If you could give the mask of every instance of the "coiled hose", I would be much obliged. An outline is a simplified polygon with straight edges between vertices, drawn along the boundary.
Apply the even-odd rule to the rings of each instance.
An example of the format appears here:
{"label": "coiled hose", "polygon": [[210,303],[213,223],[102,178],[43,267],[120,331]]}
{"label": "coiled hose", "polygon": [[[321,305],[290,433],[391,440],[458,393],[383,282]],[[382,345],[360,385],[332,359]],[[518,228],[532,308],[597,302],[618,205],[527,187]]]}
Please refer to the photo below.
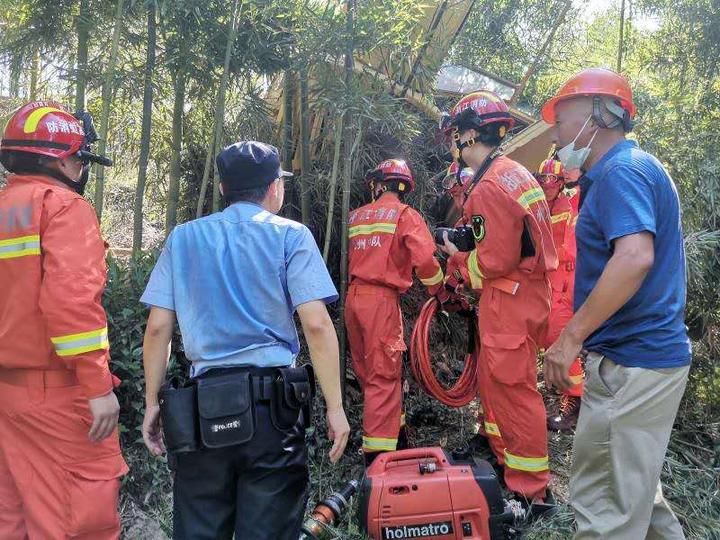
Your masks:
{"label": "coiled hose", "polygon": [[[438,310],[438,301],[434,298],[430,298],[423,306],[416,322],[411,336],[410,357],[410,364],[415,379],[425,392],[447,406],[458,408],[469,404],[477,395],[477,366],[476,355],[468,352],[465,357],[465,364],[462,373],[454,385],[449,389],[444,387],[434,374],[430,349],[430,332],[432,324]],[[477,332],[472,331],[471,334],[475,350],[479,350],[479,344],[477,338]],[[474,327],[474,318],[472,322]]]}

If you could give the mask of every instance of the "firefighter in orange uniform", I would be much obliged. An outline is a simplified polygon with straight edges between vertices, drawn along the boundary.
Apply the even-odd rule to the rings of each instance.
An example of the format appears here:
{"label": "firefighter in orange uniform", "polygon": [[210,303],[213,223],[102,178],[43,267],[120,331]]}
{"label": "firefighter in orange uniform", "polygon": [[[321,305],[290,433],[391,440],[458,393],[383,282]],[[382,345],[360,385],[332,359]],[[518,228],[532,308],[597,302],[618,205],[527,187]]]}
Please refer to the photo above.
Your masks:
{"label": "firefighter in orange uniform", "polygon": [[531,173],[517,163],[502,155],[498,148],[514,121],[504,101],[491,91],[478,91],[462,98],[443,121],[442,128],[452,136],[452,150],[461,167],[467,165],[475,171],[475,176],[466,188],[462,223],[472,231],[475,248],[468,252],[460,252],[455,245],[446,240],[443,250],[450,255],[449,265],[466,266],[472,289],[481,291],[478,314],[481,349],[479,355],[479,392],[485,414],[485,427],[493,452],[504,469],[504,479],[508,489],[517,494],[516,499],[526,510],[536,504],[540,507],[550,501],[546,490],[549,479],[545,406],[536,386],[536,361],[538,346],[545,334],[551,295],[548,273],[557,268],[557,255],[553,245],[549,210],[542,190]]}
{"label": "firefighter in orange uniform", "polygon": [[77,118],[54,102],[34,102],[21,107],[9,120],[0,145],[0,161],[10,173],[8,184],[0,193],[0,378],[0,537],[4,540],[40,539],[45,540],[77,539],[100,540],[120,538],[120,523],[117,505],[120,479],[128,470],[120,452],[117,425],[119,406],[113,390],[116,381],[110,373],[106,316],[100,301],[106,281],[105,249],[94,210],[81,196],[90,161],[110,165],[109,159],[90,153],[90,143],[97,139],[87,112]]}
{"label": "firefighter in orange uniform", "polygon": [[[562,330],[573,315],[573,298],[576,254],[575,227],[577,221],[579,204],[579,189],[574,182],[570,182],[567,174],[559,159],[548,159],[542,162],[536,177],[544,192],[550,209],[554,243],[558,252],[559,264],[558,269],[550,274],[552,290],[552,302],[546,337],[542,345],[546,349],[555,342]],[[579,358],[570,367],[570,375],[573,385],[562,394],[559,415],[548,417],[547,425],[550,430],[566,431],[574,427],[579,411],[583,387],[584,371]]]}
{"label": "firefighter in orange uniform", "polygon": [[391,159],[382,162],[377,168],[369,172],[366,179],[373,196],[373,202],[352,211],[349,217],[349,265],[350,283],[345,311],[345,317],[353,367],[363,389],[363,450],[367,466],[380,452],[396,450],[401,427],[402,405],[402,359],[406,346],[404,342],[402,317],[398,297],[411,286],[413,270],[424,285],[443,302],[447,300],[443,282],[444,275],[434,255],[436,248],[431,233],[420,214],[403,202],[404,195],[413,191],[415,184],[408,166],[401,160]]}
{"label": "firefighter in orange uniform", "polygon": [[[467,184],[472,178],[474,173],[468,166],[460,170],[459,163],[454,161],[448,168],[445,177],[442,182],[442,186],[445,190],[447,194],[451,197],[454,204],[454,210],[461,214],[464,201],[464,191]],[[446,222],[451,221],[455,222],[456,220],[446,219]],[[457,219],[460,219],[459,214]]]}

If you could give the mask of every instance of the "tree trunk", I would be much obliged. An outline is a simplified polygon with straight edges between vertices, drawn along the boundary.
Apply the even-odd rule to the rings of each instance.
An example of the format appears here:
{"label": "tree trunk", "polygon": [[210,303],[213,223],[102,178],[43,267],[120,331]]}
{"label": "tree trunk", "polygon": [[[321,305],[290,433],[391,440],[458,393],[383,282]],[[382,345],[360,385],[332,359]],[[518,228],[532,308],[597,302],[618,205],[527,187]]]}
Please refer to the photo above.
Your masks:
{"label": "tree trunk", "polygon": [[307,69],[301,69],[299,75],[299,88],[300,92],[299,99],[300,127],[300,148],[301,152],[300,156],[301,168],[300,186],[301,218],[302,222],[306,224],[310,224],[311,218],[310,183],[311,183],[310,175],[311,165],[310,161],[309,144],[310,132],[309,107],[308,73]]}
{"label": "tree trunk", "polygon": [[[112,85],[118,53],[119,44],[123,21],[123,14],[124,0],[117,0],[110,56],[105,75],[102,91],[102,108],[98,150],[99,155],[105,155],[109,128],[109,120],[112,97]],[[95,203],[95,209],[99,220],[101,220],[103,208],[104,188],[104,167],[99,165],[96,168]]]}
{"label": "tree trunk", "polygon": [[[348,279],[348,225],[350,190],[352,171],[352,147],[350,143],[352,132],[352,116],[348,108],[345,112],[346,117],[344,123],[344,175],[342,205],[341,254],[340,326],[339,331],[340,353],[340,366],[341,386],[343,401],[345,400],[346,372],[346,356],[347,352],[345,322],[344,316]],[[353,69],[354,37],[354,13],[356,5],[355,0],[347,0],[347,19],[346,26],[348,35],[346,47],[345,62],[345,81],[346,89],[349,99]]]}
{"label": "tree trunk", "polygon": [[[227,87],[228,83],[230,62],[237,32],[237,27],[239,0],[234,0],[228,31],[228,37],[227,41],[223,68],[223,72],[219,87],[215,120],[214,148],[218,149],[222,147],[222,140],[226,94]],[[217,168],[215,168],[213,187],[213,199],[212,208],[213,212],[218,212],[220,205],[220,199],[219,186],[220,180]]]}
{"label": "tree trunk", "polygon": [[38,98],[38,87],[40,76],[40,59],[39,50],[36,49],[33,54],[32,58],[30,75],[29,96],[29,101],[36,101]]}
{"label": "tree trunk", "polygon": [[625,0],[621,0],[620,22],[619,33],[618,49],[617,64],[617,72],[620,73],[622,72],[622,63],[624,52],[624,37],[625,15]]}
{"label": "tree trunk", "polygon": [[185,101],[185,94],[186,76],[185,71],[181,70],[175,74],[174,89],[174,97],[171,146],[172,150],[170,165],[167,200],[166,223],[165,231],[167,237],[177,223],[177,211],[179,199],[179,193],[181,170],[181,159],[183,136],[183,116]]}
{"label": "tree trunk", "polygon": [[[209,180],[210,172],[213,167],[215,148],[215,133],[213,130],[213,134],[210,137],[203,172],[203,176],[201,182],[201,186],[196,209],[196,218],[200,218],[203,214],[204,204],[207,192],[207,188]],[[217,103],[216,105],[216,109],[214,121],[217,126]]]}
{"label": "tree trunk", "polygon": [[13,56],[12,55],[9,70],[9,93],[12,98],[19,98],[21,87],[20,83],[22,74],[22,64],[17,57]]}
{"label": "tree trunk", "polygon": [[155,64],[156,30],[155,6],[154,2],[147,7],[147,27],[148,37],[144,78],[142,125],[139,162],[139,168],[134,207],[133,238],[133,254],[138,253],[142,248],[143,220],[143,206],[150,146],[152,115],[153,90],[152,81]]}
{"label": "tree trunk", "polygon": [[530,79],[534,74],[552,42],[557,31],[564,21],[566,15],[572,4],[572,0],[567,0],[556,20],[554,25],[530,67],[526,71],[514,92],[509,102],[509,106],[514,106],[518,102],[524,91]]}
{"label": "tree trunk", "polygon": [[86,106],[87,63],[88,59],[89,28],[88,19],[90,15],[88,7],[89,0],[80,0],[79,14],[76,23],[78,37],[77,58],[77,70],[75,92],[75,107],[76,111],[85,110]]}
{"label": "tree trunk", "polygon": [[334,211],[339,164],[342,144],[343,126],[344,115],[338,116],[335,128],[335,135],[333,164],[329,189],[329,194],[328,211],[326,224],[324,245],[323,252],[323,260],[327,266],[333,226]]}
{"label": "tree trunk", "polygon": [[283,168],[288,171],[293,171],[292,161],[293,155],[293,96],[294,92],[293,87],[293,78],[291,70],[287,70],[284,75],[283,102]]}

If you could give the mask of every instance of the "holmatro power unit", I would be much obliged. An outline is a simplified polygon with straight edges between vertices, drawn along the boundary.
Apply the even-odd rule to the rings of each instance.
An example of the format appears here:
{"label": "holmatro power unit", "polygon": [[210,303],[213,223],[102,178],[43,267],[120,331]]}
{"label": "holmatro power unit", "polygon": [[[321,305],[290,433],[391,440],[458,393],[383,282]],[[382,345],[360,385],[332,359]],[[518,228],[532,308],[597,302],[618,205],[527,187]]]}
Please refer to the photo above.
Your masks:
{"label": "holmatro power unit", "polygon": [[488,462],[470,457],[466,452],[458,451],[449,453],[439,447],[432,447],[389,452],[379,455],[368,469],[359,489],[359,522],[371,540],[405,540],[409,539],[506,540],[508,524],[513,521],[512,512],[506,512],[501,490],[495,471]]}

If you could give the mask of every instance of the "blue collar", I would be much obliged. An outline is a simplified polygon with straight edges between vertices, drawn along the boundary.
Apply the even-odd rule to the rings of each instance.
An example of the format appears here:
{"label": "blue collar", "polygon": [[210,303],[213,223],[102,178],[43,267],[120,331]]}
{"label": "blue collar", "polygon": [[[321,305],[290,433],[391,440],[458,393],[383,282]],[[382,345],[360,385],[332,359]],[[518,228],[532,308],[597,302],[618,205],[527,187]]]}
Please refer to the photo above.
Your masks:
{"label": "blue collar", "polygon": [[239,201],[228,206],[223,212],[230,215],[238,216],[245,219],[250,218],[262,212],[268,212],[260,204],[247,201]]}
{"label": "blue collar", "polygon": [[625,150],[638,147],[637,141],[625,139],[618,142],[605,153],[584,175],[586,179],[592,182],[598,179],[601,175],[601,173],[609,160],[622,151]]}

